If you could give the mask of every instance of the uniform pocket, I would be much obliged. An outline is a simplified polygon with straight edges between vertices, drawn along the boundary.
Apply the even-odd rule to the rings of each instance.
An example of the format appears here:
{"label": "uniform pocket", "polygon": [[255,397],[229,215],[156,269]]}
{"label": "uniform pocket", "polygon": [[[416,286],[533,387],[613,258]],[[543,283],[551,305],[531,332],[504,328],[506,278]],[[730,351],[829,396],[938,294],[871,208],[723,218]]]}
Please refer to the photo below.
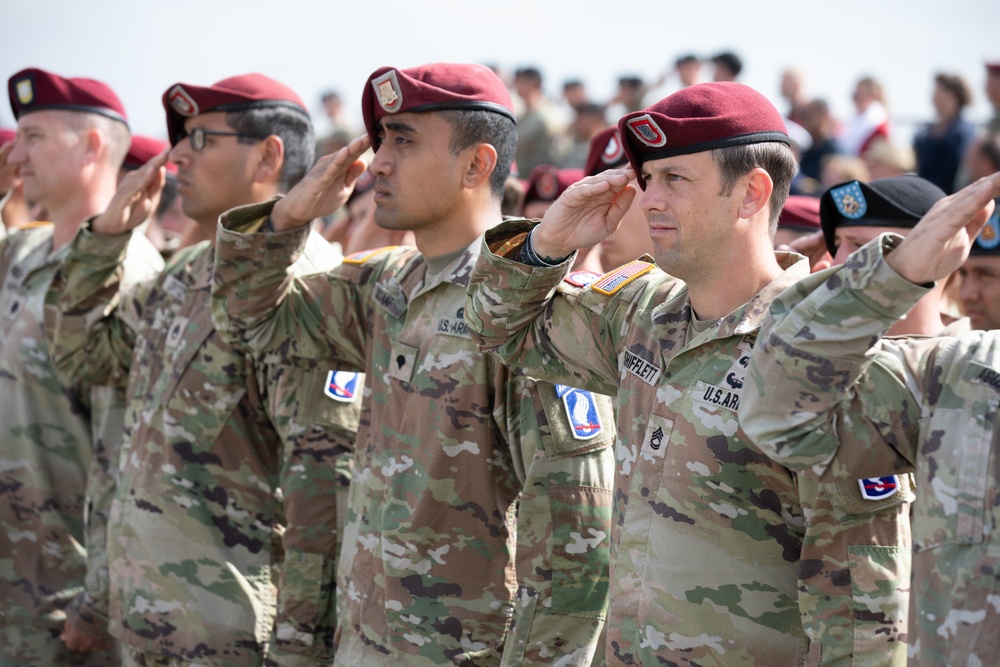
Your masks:
{"label": "uniform pocket", "polygon": [[606,612],[609,589],[610,537],[612,493],[610,489],[566,485],[550,487],[549,493],[552,511],[553,533],[553,597],[552,610],[558,613],[589,618],[603,618]]}

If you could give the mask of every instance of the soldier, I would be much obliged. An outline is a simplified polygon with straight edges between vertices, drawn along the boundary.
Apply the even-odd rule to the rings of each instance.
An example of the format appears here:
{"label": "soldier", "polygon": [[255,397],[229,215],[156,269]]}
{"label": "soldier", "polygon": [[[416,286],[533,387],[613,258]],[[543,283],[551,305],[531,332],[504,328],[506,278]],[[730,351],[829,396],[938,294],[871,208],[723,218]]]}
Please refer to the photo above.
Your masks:
{"label": "soldier", "polygon": [[[339,153],[321,159],[311,173],[282,200],[229,212],[223,219],[215,271],[214,306],[219,329],[229,340],[244,341],[259,355],[286,349],[306,358],[335,358],[352,370],[364,370],[367,378],[338,584],[341,590],[336,665],[589,665],[596,649],[606,609],[613,428],[608,399],[569,387],[533,383],[475,349],[464,320],[466,286],[483,232],[501,221],[501,199],[518,138],[511,99],[502,81],[486,66],[440,63],[405,69],[382,67],[369,76],[363,95],[363,115],[368,133]],[[300,252],[308,221],[340,206],[365,164],[357,158],[372,144],[376,223],[385,229],[413,231],[417,248],[381,248],[352,255],[331,273],[292,281],[286,268]]]}
{"label": "soldier", "polygon": [[[54,281],[48,299],[59,308],[49,332],[57,366],[69,375],[127,387],[126,430],[121,459],[121,477],[109,529],[111,585],[111,633],[124,643],[125,665],[261,665],[266,648],[271,665],[332,660],[334,569],[338,537],[336,495],[345,488],[335,461],[350,451],[358,406],[350,394],[329,385],[339,369],[281,353],[255,362],[220,338],[211,321],[210,299],[214,246],[210,240],[178,251],[159,275],[128,293],[116,281],[124,232],[138,225],[154,207],[166,152],[125,177],[107,210],[84,226],[72,243],[64,267],[65,279]],[[164,92],[171,161],[177,165],[177,182],[185,213],[203,228],[213,229],[223,211],[238,205],[269,200],[295,184],[313,163],[314,134],[304,104],[290,88],[261,74],[245,74],[206,87],[177,83]],[[314,233],[296,270],[319,271],[337,263],[329,245]],[[302,379],[310,391],[300,391],[288,378]]]}
{"label": "soldier", "polygon": [[[617,395],[618,463],[612,538],[612,581],[607,656],[609,665],[665,663],[795,665],[842,661],[898,663],[906,597],[893,590],[899,562],[883,550],[854,550],[836,524],[805,525],[796,474],[768,459],[740,430],[737,415],[748,357],[767,304],[777,293],[809,274],[805,259],[772,250],[772,236],[795,169],[782,117],[762,95],[739,83],[724,82],[690,86],[618,122],[632,168],[607,171],[572,186],[538,224],[513,220],[489,233],[469,287],[468,327],[483,347],[498,354],[517,371]],[[627,184],[637,174],[659,269],[645,258],[616,269],[584,288],[561,280],[575,250],[601,241],[613,231],[637,192]],[[884,503],[891,517],[884,535],[870,534],[868,544],[895,546],[905,538],[905,493]],[[831,545],[818,559],[805,560],[804,540],[817,540]],[[834,595],[811,588],[810,578],[828,579]],[[857,506],[858,497],[843,497],[844,509]]]}
{"label": "soldier", "polygon": [[913,603],[910,609],[910,665],[995,665],[1000,619],[995,600],[1000,566],[995,543],[1000,516],[997,432],[1000,385],[1000,334],[975,330],[959,337],[884,338],[884,333],[939,281],[961,266],[976,235],[989,216],[991,198],[1000,195],[1000,172],[937,203],[905,239],[887,233],[863,246],[842,266],[810,277],[775,298],[753,354],[748,375],[751,382],[740,409],[742,428],[766,453],[789,466],[825,480],[859,480],[864,494],[886,494],[893,480],[882,477],[887,467],[897,474],[915,471],[920,492],[913,509]]}
{"label": "soldier", "polygon": [[1000,328],[1000,209],[995,208],[994,213],[976,239],[972,246],[969,257],[958,271],[960,280],[959,297],[962,311],[969,319],[971,328],[988,330]]}
{"label": "soldier", "polygon": [[[92,79],[69,78],[31,67],[9,78],[10,103],[18,124],[18,138],[2,155],[20,173],[25,196],[48,209],[52,221],[15,229],[0,245],[0,417],[0,665],[22,667],[26,665],[118,665],[117,650],[107,632],[105,533],[107,508],[122,431],[123,398],[121,392],[59,377],[46,349],[43,311],[45,295],[67,250],[66,245],[84,219],[103,210],[115,192],[117,172],[129,147],[129,130],[122,102],[106,84]],[[162,264],[154,248],[139,234],[130,245],[126,280],[132,281],[153,274]]]}
{"label": "soldier", "polygon": [[[913,175],[905,175],[864,182],[856,180],[837,184],[828,189],[821,198],[820,209],[822,235],[834,266],[844,263],[853,252],[884,232],[892,232],[905,237],[934,203],[946,196],[940,188],[923,178]],[[896,322],[890,330],[888,335],[940,335],[953,320],[944,315],[944,282],[929,292],[905,317]],[[966,322],[957,322],[956,327],[964,327]],[[950,333],[961,333],[956,329]]]}

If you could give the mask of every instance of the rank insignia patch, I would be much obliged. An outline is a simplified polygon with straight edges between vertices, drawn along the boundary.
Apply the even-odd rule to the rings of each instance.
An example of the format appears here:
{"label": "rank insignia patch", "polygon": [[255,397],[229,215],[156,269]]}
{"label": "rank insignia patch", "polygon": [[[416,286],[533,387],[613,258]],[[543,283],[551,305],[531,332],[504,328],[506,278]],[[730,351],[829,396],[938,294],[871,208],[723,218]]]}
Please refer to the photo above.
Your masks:
{"label": "rank insignia patch", "polygon": [[655,122],[649,114],[645,114],[627,121],[627,126],[640,141],[650,147],[661,147],[667,145],[667,139],[664,133]]}
{"label": "rank insignia patch", "polygon": [[352,402],[357,395],[359,374],[355,372],[341,371],[329,371],[324,388],[325,395],[335,400],[343,402]]}
{"label": "rank insignia patch", "polygon": [[606,295],[612,295],[633,280],[653,269],[654,264],[640,260],[635,260],[604,275],[596,282],[592,283],[591,288],[593,290]]}
{"label": "rank insignia patch", "polygon": [[989,219],[977,238],[975,244],[984,249],[991,250],[996,248],[1000,243],[1000,213],[994,213],[994,215]]}
{"label": "rank insignia patch", "polygon": [[899,490],[900,486],[898,478],[895,474],[891,476],[871,478],[866,478],[858,480],[862,497],[867,500],[880,500],[891,496]]}
{"label": "rank insignia patch", "polygon": [[838,210],[844,217],[853,220],[861,219],[867,213],[867,202],[857,180],[832,190],[831,191],[831,196],[835,205]]}
{"label": "rank insignia patch", "polygon": [[168,98],[170,106],[179,114],[185,117],[192,117],[199,114],[199,108],[196,102],[187,91],[185,91],[181,85],[176,85],[168,92]]}
{"label": "rank insignia patch", "polygon": [[387,113],[395,113],[402,107],[402,93],[397,79],[395,70],[391,70],[371,81],[380,105]]}
{"label": "rank insignia patch", "polygon": [[563,385],[556,384],[555,389],[558,395],[562,400],[574,437],[579,440],[590,440],[602,432],[602,426],[595,399],[591,392]]}

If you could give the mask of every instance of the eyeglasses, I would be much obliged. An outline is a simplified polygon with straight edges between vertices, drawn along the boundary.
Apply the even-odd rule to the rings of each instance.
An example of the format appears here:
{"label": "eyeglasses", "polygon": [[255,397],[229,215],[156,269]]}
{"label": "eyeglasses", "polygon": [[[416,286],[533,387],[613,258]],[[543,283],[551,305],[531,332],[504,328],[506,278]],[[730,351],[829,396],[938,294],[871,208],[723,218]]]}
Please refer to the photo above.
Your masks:
{"label": "eyeglasses", "polygon": [[233,136],[243,138],[253,138],[259,140],[265,139],[267,135],[262,134],[219,131],[208,130],[201,128],[195,128],[189,132],[182,135],[181,140],[185,137],[189,138],[191,147],[195,151],[200,151],[204,149],[207,136]]}

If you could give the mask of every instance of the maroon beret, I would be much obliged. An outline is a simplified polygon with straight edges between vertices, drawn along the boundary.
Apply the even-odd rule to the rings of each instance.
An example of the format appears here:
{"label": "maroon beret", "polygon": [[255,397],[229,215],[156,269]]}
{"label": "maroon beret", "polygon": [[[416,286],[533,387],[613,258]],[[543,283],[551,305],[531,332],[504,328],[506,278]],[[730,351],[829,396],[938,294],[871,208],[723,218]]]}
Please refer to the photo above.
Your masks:
{"label": "maroon beret", "polygon": [[985,65],[988,73],[1000,74],[1000,61],[995,61],[991,62],[986,62]]}
{"label": "maroon beret", "polygon": [[268,107],[288,107],[301,112],[308,117],[306,106],[295,92],[280,82],[258,73],[251,73],[225,79],[207,87],[178,83],[168,88],[161,99],[167,114],[168,137],[173,146],[184,136],[184,119],[208,112],[226,112]]}
{"label": "maroon beret", "polygon": [[16,137],[16,131],[4,128],[0,130],[0,146],[4,145],[13,141]]}
{"label": "maroon beret", "polygon": [[[746,85],[733,82],[712,82],[693,85],[674,93],[645,109],[624,115],[618,122],[618,129],[624,140],[626,154],[636,173],[640,173],[642,162],[727,147],[768,142],[780,142],[788,145],[790,141],[782,115],[763,95]],[[639,183],[644,190],[644,180],[640,178]]]}
{"label": "maroon beret", "polygon": [[536,201],[554,201],[572,184],[584,178],[584,171],[580,169],[560,169],[552,165],[543,164],[535,167],[532,171],[526,184],[525,204]]}
{"label": "maroon beret", "polygon": [[[167,141],[143,135],[136,135],[132,137],[130,147],[122,165],[122,169],[131,170],[139,169],[171,145]],[[169,173],[176,173],[177,169],[173,163],[167,162],[165,167]]]}
{"label": "maroon beret", "polygon": [[820,213],[820,199],[817,197],[797,195],[789,195],[779,217],[778,228],[816,232],[821,228]]}
{"label": "maroon beret", "polygon": [[15,118],[34,111],[49,109],[56,109],[89,112],[103,115],[128,125],[127,116],[122,102],[110,87],[99,81],[86,78],[67,78],[36,68],[27,68],[13,75],[8,82],[8,90],[11,107]]}
{"label": "maroon beret", "polygon": [[591,140],[584,168],[585,176],[592,176],[609,169],[620,167],[628,163],[628,159],[625,153],[617,126],[612,126],[597,133]]}
{"label": "maroon beret", "polygon": [[374,148],[378,150],[377,128],[380,120],[387,115],[403,112],[425,112],[447,110],[481,110],[495,112],[516,121],[512,100],[505,84],[489,67],[476,64],[434,63],[403,70],[384,66],[371,74],[362,93],[362,111],[366,129]]}

